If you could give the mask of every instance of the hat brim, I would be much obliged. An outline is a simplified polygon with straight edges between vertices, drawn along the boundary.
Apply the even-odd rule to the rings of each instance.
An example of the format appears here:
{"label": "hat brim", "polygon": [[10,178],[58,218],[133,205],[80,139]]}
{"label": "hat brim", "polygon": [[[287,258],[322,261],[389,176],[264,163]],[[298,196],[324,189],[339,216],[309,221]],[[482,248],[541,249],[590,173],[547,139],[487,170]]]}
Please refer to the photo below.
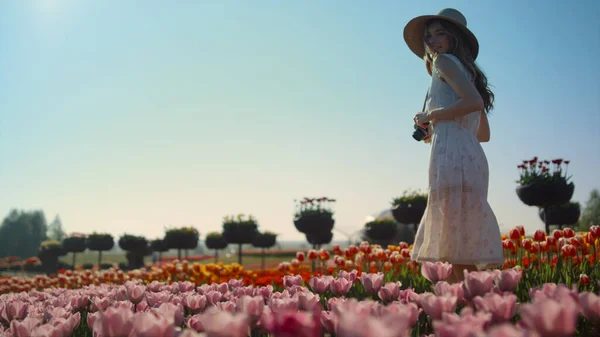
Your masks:
{"label": "hat brim", "polygon": [[432,19],[440,19],[454,24],[465,34],[471,49],[473,59],[477,58],[479,50],[479,44],[475,35],[465,26],[461,23],[445,16],[437,15],[423,15],[425,16],[420,16],[413,19],[408,22],[404,29],[404,39],[411,51],[421,59],[425,56],[424,35],[426,22]]}

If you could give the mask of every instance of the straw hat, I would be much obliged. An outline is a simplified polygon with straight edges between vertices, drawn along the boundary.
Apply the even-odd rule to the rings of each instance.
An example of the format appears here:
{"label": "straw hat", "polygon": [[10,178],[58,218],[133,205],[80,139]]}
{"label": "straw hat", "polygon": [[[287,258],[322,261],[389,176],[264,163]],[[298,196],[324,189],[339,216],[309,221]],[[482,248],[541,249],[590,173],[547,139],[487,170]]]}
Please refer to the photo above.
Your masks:
{"label": "straw hat", "polygon": [[447,8],[442,10],[436,15],[426,15],[417,17],[408,22],[404,29],[404,39],[409,47],[418,57],[422,58],[425,56],[424,35],[426,22],[432,19],[440,19],[454,24],[463,32],[471,48],[473,59],[477,58],[479,50],[479,46],[478,41],[474,34],[467,28],[467,21],[463,14],[456,10],[457,9]]}

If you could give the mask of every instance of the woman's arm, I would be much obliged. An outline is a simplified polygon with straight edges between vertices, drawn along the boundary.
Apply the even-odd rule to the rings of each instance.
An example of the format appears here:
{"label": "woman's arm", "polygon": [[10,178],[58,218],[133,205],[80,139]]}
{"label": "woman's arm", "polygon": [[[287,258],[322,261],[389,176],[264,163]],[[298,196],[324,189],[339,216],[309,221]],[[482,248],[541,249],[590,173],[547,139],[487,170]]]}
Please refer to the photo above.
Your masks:
{"label": "woman's arm", "polygon": [[488,120],[487,116],[484,112],[480,112],[480,122],[477,134],[477,138],[479,142],[489,142],[490,140],[490,129]]}
{"label": "woman's arm", "polygon": [[431,116],[432,120],[448,120],[463,116],[476,111],[480,111],[484,110],[484,104],[481,96],[474,85],[468,77],[467,74],[462,71],[457,63],[442,54],[437,57],[434,61],[434,65],[441,74],[441,76],[452,88],[460,98],[453,104],[449,106],[431,111]]}

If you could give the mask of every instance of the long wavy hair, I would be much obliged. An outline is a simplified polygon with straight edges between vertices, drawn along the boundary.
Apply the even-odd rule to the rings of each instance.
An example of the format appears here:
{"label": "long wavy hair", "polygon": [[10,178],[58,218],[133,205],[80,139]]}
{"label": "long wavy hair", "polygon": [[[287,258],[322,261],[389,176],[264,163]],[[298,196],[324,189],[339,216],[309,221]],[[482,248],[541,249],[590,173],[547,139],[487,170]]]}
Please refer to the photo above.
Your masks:
{"label": "long wavy hair", "polygon": [[[439,22],[451,40],[450,53],[456,56],[461,62],[471,73],[476,88],[483,100],[484,104],[484,110],[488,115],[494,107],[494,101],[495,97],[493,92],[489,88],[487,77],[474,60],[472,51],[463,32],[452,23],[444,20],[433,19],[426,23],[426,30],[433,22]],[[428,73],[432,76],[433,53],[424,41],[426,51],[424,59]]]}

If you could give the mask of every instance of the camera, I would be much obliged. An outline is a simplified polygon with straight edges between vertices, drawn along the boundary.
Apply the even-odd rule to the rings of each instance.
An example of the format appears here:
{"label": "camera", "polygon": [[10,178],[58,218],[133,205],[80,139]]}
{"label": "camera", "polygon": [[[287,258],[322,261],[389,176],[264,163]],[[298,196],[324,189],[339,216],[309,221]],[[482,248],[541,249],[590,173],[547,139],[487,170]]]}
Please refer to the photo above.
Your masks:
{"label": "camera", "polygon": [[[417,141],[422,141],[428,134],[428,133],[427,129],[424,129],[415,124],[414,126],[415,130],[413,133],[412,137]],[[425,125],[429,125],[429,123],[425,123]]]}

